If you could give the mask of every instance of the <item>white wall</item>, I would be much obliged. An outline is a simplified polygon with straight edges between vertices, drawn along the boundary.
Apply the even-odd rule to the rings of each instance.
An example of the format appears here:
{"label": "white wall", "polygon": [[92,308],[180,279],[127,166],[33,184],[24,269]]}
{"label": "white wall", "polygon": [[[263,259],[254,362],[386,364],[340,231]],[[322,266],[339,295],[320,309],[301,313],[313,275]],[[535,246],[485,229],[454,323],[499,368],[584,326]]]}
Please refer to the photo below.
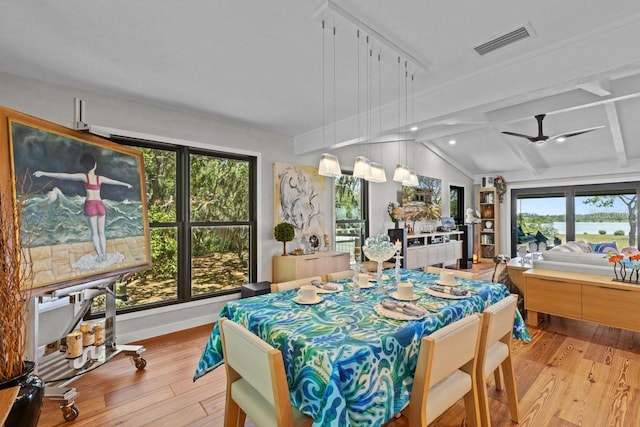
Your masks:
{"label": "white wall", "polygon": [[[89,124],[177,140],[187,145],[216,148],[258,155],[258,280],[271,280],[271,257],[281,251],[281,244],[273,239],[273,162],[280,162],[318,166],[319,152],[297,157],[293,155],[293,145],[290,137],[248,127],[244,124],[203,114],[174,111],[107,96],[44,83],[7,74],[0,73],[0,105],[72,128],[73,118],[73,100],[76,96],[86,102],[86,120]],[[118,343],[125,343],[214,321],[226,297],[143,312],[118,316]],[[401,185],[391,180],[395,164],[406,157],[404,143],[389,143],[372,147],[349,147],[331,151],[339,156],[343,169],[351,170],[356,154],[363,154],[382,163],[387,172],[387,183],[370,185],[371,234],[384,233],[389,226],[386,208],[388,202],[394,201]],[[444,213],[448,213],[448,185],[466,186],[466,206],[473,202],[472,180],[419,144],[414,144],[409,162],[417,174],[442,179]],[[328,231],[333,234],[333,217],[327,217]],[[327,212],[332,212],[332,197],[327,197]]]}

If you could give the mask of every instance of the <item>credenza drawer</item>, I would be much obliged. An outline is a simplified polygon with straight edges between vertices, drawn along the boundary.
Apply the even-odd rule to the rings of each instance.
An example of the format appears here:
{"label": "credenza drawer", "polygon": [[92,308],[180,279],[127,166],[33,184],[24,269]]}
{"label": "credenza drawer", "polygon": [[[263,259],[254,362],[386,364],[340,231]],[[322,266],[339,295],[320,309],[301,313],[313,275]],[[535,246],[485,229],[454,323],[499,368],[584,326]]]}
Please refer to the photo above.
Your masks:
{"label": "credenza drawer", "polygon": [[594,286],[583,286],[582,293],[582,316],[584,320],[605,324],[612,326],[636,331],[640,331],[640,317],[637,312],[640,305],[640,287],[638,291],[633,290]]}
{"label": "credenza drawer", "polygon": [[564,282],[560,280],[542,279],[531,277],[526,277],[526,289],[525,308],[532,311],[563,316],[578,319],[582,318],[582,298],[581,285],[573,283]]}

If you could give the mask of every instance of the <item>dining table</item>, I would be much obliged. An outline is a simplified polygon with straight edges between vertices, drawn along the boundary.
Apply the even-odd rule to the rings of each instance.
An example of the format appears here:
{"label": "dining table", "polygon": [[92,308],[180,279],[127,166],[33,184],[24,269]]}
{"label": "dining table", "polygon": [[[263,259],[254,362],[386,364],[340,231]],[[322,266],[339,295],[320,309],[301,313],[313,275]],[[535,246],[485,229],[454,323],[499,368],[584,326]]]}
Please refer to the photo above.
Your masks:
{"label": "dining table", "polygon": [[[394,417],[408,403],[422,338],[466,316],[478,313],[509,295],[506,285],[482,280],[455,278],[456,294],[435,292],[440,276],[420,270],[386,269],[379,284],[374,278],[368,288],[356,290],[351,279],[336,280],[333,292],[319,293],[318,303],[303,304],[297,303],[297,289],[226,302],[219,315],[242,325],[254,334],[282,352],[292,405],[315,420],[313,426],[379,426]],[[220,333],[216,322],[206,344],[194,374],[194,381],[224,363]],[[414,316],[399,310],[389,310],[382,305],[397,296],[395,284],[400,282],[412,282],[414,292],[410,302],[424,310],[424,315]],[[520,312],[516,311],[512,337],[527,342],[531,339]],[[358,303],[351,300],[355,291],[363,297]]]}

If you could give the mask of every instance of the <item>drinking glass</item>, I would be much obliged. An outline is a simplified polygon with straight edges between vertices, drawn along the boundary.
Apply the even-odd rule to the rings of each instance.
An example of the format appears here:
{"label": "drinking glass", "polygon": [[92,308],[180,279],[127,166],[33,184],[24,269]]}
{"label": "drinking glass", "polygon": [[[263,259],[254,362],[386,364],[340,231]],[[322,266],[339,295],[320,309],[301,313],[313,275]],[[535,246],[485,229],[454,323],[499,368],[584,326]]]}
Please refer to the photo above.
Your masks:
{"label": "drinking glass", "polygon": [[359,274],[360,270],[359,266],[353,267],[353,275],[351,280],[352,294],[349,298],[349,301],[355,302],[359,302],[364,301],[364,297],[360,293],[359,278]]}

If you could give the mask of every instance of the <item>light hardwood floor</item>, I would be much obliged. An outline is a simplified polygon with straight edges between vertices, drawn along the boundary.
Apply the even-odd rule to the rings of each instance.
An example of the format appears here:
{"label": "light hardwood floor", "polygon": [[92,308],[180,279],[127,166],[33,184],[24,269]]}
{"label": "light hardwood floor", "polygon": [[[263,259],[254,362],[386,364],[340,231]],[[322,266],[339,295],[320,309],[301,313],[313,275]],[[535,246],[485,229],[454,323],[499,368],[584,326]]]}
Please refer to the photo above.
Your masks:
{"label": "light hardwood floor", "polygon": [[[590,427],[611,426],[640,427],[640,334],[609,327],[548,316],[539,328],[530,327],[531,343],[514,342],[513,346],[522,420],[520,426],[583,426]],[[222,426],[224,411],[225,381],[224,367],[219,368],[193,383],[192,375],[212,325],[200,327],[143,341],[146,348],[145,358],[148,364],[144,371],[137,371],[129,358],[119,355],[108,363],[76,380],[73,385],[81,393],[76,403],[81,415],[74,422],[65,422],[55,402],[46,401],[38,426]],[[511,426],[505,393],[495,390],[492,380],[488,383],[493,426]],[[464,410],[461,401],[431,424],[435,426],[464,426]],[[406,420],[400,418],[388,422],[386,427],[407,427]],[[483,278],[491,279],[491,271],[484,265]],[[255,426],[249,419],[246,426]]]}

